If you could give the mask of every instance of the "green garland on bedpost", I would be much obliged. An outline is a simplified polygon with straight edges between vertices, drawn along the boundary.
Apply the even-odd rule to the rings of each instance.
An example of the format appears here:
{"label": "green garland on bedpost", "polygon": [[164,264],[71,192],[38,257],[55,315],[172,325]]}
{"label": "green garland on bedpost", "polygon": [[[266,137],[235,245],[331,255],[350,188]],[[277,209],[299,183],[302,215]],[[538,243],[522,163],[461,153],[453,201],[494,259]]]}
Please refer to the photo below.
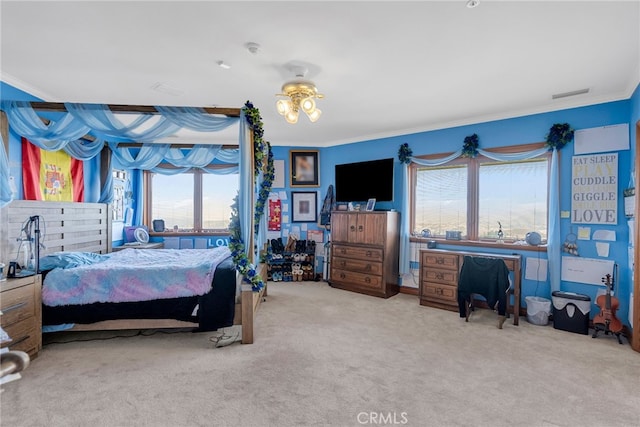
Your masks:
{"label": "green garland on bedpost", "polygon": [[[243,108],[246,119],[252,130],[254,138],[254,182],[258,179],[264,165],[265,154],[267,159],[266,171],[264,173],[254,210],[254,234],[258,234],[259,226],[272,185],[274,178],[274,166],[272,150],[269,142],[263,139],[263,125],[259,110],[248,100]],[[246,254],[244,243],[241,236],[241,232],[238,209],[238,196],[236,196],[231,207],[230,232],[229,248],[232,255],[236,270],[243,275],[243,281],[251,284],[254,292],[260,291],[265,285],[261,277],[257,272],[254,265],[250,263]]]}

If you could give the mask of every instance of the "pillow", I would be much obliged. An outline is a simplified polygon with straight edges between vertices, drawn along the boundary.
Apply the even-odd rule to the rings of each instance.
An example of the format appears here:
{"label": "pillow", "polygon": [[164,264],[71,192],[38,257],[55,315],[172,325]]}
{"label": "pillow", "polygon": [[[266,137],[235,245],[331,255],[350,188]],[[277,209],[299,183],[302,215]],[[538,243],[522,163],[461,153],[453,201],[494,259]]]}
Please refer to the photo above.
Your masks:
{"label": "pillow", "polygon": [[51,270],[55,268],[60,268],[64,269],[97,263],[106,260],[109,256],[90,252],[57,252],[40,258],[40,270]]}

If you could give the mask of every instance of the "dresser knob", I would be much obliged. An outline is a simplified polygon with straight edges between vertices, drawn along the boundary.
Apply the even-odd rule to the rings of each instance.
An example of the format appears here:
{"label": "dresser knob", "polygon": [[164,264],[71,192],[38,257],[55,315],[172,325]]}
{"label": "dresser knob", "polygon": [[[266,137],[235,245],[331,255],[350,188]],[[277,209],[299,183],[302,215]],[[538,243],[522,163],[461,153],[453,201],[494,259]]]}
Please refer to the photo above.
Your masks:
{"label": "dresser knob", "polygon": [[367,283],[370,283],[371,281],[370,277],[366,276],[364,281]]}

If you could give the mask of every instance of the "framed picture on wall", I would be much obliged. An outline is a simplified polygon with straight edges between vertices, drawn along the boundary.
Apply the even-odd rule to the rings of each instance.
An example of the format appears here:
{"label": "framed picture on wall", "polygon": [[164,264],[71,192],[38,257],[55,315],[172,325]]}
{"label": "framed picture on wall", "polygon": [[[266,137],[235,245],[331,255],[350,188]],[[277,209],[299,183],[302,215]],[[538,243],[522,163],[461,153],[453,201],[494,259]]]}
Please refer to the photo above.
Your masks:
{"label": "framed picture on wall", "polygon": [[292,216],[292,222],[317,222],[317,192],[291,192]]}
{"label": "framed picture on wall", "polygon": [[290,186],[295,187],[310,186],[308,187],[319,186],[319,169],[318,150],[304,150],[300,151],[294,150],[290,150],[290,169],[291,177]]}

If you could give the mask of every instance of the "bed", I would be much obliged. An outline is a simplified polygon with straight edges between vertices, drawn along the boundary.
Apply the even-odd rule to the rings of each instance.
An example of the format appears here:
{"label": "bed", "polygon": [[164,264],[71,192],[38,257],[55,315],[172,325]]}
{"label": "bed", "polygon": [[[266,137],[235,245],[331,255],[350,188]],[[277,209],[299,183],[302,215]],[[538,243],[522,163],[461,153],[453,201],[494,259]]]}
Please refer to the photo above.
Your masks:
{"label": "bed", "polygon": [[[253,333],[254,317],[262,299],[266,296],[266,288],[258,292],[253,292],[250,285],[242,284],[228,253],[218,252],[215,266],[210,272],[211,287],[204,292],[202,288],[190,295],[184,295],[179,292],[147,298],[143,301],[125,301],[120,298],[116,301],[108,301],[102,298],[73,301],[54,305],[48,295],[47,282],[58,281],[61,268],[43,271],[43,326],[64,324],[73,326],[64,328],[69,331],[177,328],[191,328],[197,331],[213,330],[232,325],[242,325],[242,343],[252,343],[254,339]],[[176,263],[181,263],[177,253],[186,253],[194,250],[144,250],[128,249],[116,252],[111,252],[111,210],[109,205],[96,203],[50,202],[15,200],[2,210],[0,240],[3,246],[0,251],[14,258],[19,246],[17,241],[25,219],[35,215],[40,215],[44,238],[41,258],[45,259],[53,254],[92,254],[114,265],[132,263],[124,257],[131,256],[146,259],[165,252],[176,252]],[[84,266],[71,266],[68,270],[82,269]],[[258,269],[264,278],[264,269]],[[129,280],[121,279],[124,284]]]}

